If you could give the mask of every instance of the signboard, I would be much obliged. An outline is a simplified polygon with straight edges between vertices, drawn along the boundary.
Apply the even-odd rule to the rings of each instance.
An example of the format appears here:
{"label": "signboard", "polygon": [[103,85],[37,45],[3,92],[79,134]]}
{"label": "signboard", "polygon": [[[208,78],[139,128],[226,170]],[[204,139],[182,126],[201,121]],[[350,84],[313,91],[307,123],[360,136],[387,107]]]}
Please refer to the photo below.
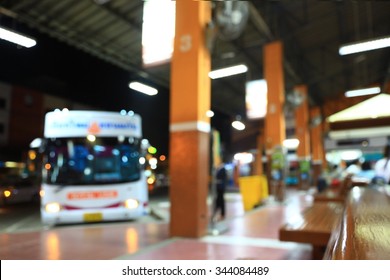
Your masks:
{"label": "signboard", "polygon": [[93,135],[105,137],[124,136],[142,138],[141,119],[139,115],[122,115],[119,113],[112,112],[90,111],[55,111],[46,114],[45,119],[44,137],[48,138],[65,137],[84,137],[88,135]]}
{"label": "signboard", "polygon": [[255,119],[264,118],[266,114],[267,110],[267,84],[265,80],[253,80],[255,81],[250,81],[246,83],[246,112],[248,119]]}
{"label": "signboard", "polygon": [[149,0],[144,2],[143,20],[142,33],[142,60],[145,67],[157,65],[169,62],[173,54],[173,50],[175,31],[175,25],[176,3],[175,1],[167,0]]}

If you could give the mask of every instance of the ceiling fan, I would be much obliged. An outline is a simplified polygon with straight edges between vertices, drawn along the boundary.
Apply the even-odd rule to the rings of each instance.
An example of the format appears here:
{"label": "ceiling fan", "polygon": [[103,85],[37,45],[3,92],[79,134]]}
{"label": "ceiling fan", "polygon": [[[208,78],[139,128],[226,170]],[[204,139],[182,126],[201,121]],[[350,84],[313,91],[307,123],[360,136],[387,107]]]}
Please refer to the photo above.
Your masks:
{"label": "ceiling fan", "polygon": [[247,1],[228,1],[212,1],[212,21],[208,25],[206,31],[206,39],[209,50],[212,52],[215,40],[218,38],[224,41],[231,41],[237,39],[241,35],[244,30],[248,20],[249,16],[249,6]]}

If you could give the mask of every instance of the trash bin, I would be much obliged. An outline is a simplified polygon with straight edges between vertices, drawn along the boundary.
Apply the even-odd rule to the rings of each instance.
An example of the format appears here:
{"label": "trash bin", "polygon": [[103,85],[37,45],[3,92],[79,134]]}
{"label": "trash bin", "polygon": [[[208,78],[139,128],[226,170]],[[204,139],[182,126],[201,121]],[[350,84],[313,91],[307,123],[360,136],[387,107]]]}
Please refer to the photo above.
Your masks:
{"label": "trash bin", "polygon": [[265,176],[248,176],[246,177],[241,177],[237,180],[239,180],[239,187],[243,202],[244,210],[247,211],[251,210],[262,202],[268,195],[268,185]]}

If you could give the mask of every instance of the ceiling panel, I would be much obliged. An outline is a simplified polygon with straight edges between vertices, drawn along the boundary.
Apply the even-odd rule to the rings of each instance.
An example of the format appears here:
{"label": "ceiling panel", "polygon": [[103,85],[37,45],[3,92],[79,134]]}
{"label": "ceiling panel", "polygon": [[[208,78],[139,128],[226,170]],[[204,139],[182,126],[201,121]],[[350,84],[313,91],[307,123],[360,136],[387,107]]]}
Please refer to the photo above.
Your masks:
{"label": "ceiling panel", "polygon": [[[338,53],[338,47],[345,43],[368,38],[378,37],[390,34],[390,1],[361,1],[341,0],[335,1],[299,0],[295,1],[283,0],[270,0],[266,1],[249,1],[249,20],[241,36],[231,41],[226,41],[216,38],[212,52],[212,69],[244,62],[249,66],[249,73],[212,82],[212,108],[231,118],[238,114],[245,116],[245,81],[263,78],[263,46],[274,40],[282,40],[284,49],[285,94],[289,94],[295,85],[303,83],[309,86],[310,105],[321,105],[328,99],[335,99],[348,89],[377,83],[382,85],[389,80],[390,53],[389,48],[360,54],[341,57]],[[141,79],[169,91],[170,64],[143,69],[141,58],[141,44],[143,1],[139,0],[60,0],[1,0],[0,5],[0,23],[10,27],[25,27],[36,32],[37,37],[43,34],[60,43],[81,51],[123,71],[123,75],[117,75],[133,79]],[[62,78],[46,72],[36,76],[36,81],[32,82],[33,76],[29,77],[30,84],[41,84],[44,80],[59,85],[66,84]],[[9,77],[10,73],[4,73],[0,78]],[[123,100],[127,100],[127,92],[123,92]],[[92,71],[105,71],[95,67]],[[42,62],[42,67],[51,64]],[[47,88],[52,90],[53,86]]]}

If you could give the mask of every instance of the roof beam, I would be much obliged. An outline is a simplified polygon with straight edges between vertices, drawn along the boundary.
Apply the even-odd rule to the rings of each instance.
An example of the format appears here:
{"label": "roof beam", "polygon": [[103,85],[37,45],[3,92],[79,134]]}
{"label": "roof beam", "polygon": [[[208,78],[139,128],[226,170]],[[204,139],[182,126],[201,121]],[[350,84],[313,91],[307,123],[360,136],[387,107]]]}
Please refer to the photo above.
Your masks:
{"label": "roof beam", "polygon": [[[252,22],[257,31],[262,35],[266,35],[269,41],[275,40],[275,38],[272,33],[270,29],[263,18],[260,13],[256,8],[253,3],[248,1],[249,5],[250,17],[250,19]],[[289,61],[285,61],[284,65],[285,67],[286,72],[293,78],[296,83],[300,83],[301,79],[295,72]]]}

